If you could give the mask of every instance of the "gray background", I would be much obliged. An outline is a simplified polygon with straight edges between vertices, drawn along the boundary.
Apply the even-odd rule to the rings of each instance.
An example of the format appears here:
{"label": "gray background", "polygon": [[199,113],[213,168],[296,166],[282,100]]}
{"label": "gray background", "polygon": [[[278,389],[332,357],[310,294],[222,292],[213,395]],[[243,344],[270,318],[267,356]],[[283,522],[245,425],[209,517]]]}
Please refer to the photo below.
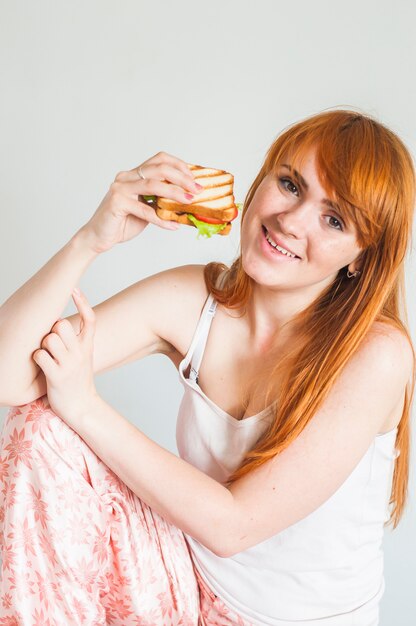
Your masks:
{"label": "gray background", "polygon": [[[118,170],[131,169],[162,149],[187,161],[230,171],[235,175],[236,201],[242,201],[268,147],[282,128],[308,115],[333,106],[355,106],[379,118],[399,134],[415,154],[416,67],[415,4],[411,1],[274,1],[125,1],[48,0],[24,1],[0,1],[1,98],[0,103],[1,143],[1,266],[0,303],[44,265],[92,215]],[[98,257],[79,283],[93,306],[139,279],[171,266],[220,260],[230,263],[238,251],[239,227],[236,223],[229,237],[196,240],[196,230],[183,227],[175,234],[150,225],[141,236]],[[175,419],[182,392],[174,366],[159,355],[96,376],[98,393],[157,442],[175,452]],[[384,542],[386,590],[381,605],[381,626],[409,626],[416,622],[412,596],[416,570],[414,472],[412,468],[409,503],[403,520],[394,533],[387,529]],[[407,264],[408,301],[412,336],[416,325],[414,251]],[[63,315],[76,311],[70,299]],[[1,408],[0,419],[8,409]]]}

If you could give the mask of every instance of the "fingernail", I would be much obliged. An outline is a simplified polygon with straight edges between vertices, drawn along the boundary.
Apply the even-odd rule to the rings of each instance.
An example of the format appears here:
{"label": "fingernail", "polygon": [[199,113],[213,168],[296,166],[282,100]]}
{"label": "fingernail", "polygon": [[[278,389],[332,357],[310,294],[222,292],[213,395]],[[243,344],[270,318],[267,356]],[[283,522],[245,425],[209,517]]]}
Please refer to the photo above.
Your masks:
{"label": "fingernail", "polygon": [[195,182],[195,186],[198,190],[202,190],[203,188],[203,186]]}
{"label": "fingernail", "polygon": [[194,195],[189,193],[185,193],[184,196],[185,194],[185,198],[190,200],[194,198]]}
{"label": "fingernail", "polygon": [[76,287],[75,286],[72,292],[74,294],[78,296],[81,294],[80,290]]}

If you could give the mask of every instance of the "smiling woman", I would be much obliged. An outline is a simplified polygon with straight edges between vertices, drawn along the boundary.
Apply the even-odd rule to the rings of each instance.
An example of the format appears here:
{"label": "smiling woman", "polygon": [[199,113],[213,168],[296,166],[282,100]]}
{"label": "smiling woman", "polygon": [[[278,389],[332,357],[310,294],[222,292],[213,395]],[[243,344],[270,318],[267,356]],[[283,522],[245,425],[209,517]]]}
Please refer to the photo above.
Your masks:
{"label": "smiling woman", "polygon": [[[184,161],[160,152],[136,169],[119,173],[96,213],[65,250],[1,308],[3,352],[11,361],[17,347],[36,345],[33,359],[43,371],[21,395],[27,401],[9,411],[1,440],[0,475],[2,482],[0,512],[3,563],[0,596],[0,615],[28,626],[38,622],[113,624],[260,626],[376,626],[384,582],[381,544],[386,520],[396,527],[405,507],[409,467],[409,417],[414,388],[415,355],[406,322],[403,267],[412,229],[416,180],[411,157],[401,140],[379,122],[363,114],[334,109],[291,126],[274,141],[247,195],[241,221],[241,252],[230,268],[221,263],[174,268],[139,282],[93,308],[84,296],[74,298],[80,314],[55,322],[64,294],[72,292],[74,275],[95,253],[136,235],[157,215],[136,199],[145,193],[181,198],[193,184]],[[159,351],[176,365],[184,393],[178,414],[177,441],[180,458],[153,442],[97,395],[92,374]],[[5,341],[8,328],[20,342]],[[42,292],[42,306],[30,296]]]}
{"label": "smiling woman", "polygon": [[[377,322],[401,332],[410,348],[412,344],[406,324],[406,305],[398,296],[404,291],[403,265],[412,230],[415,193],[415,174],[411,156],[399,138],[382,124],[363,114],[335,109],[316,115],[287,128],[270,147],[261,169],[250,188],[243,208],[241,234],[241,253],[227,272],[221,290],[215,287],[216,276],[224,267],[212,262],[205,269],[207,284],[217,301],[235,309],[255,310],[257,302],[267,301],[276,321],[280,321],[279,334],[286,326],[288,335],[293,341],[290,360],[278,360],[275,371],[284,400],[280,406],[273,427],[256,447],[247,453],[244,461],[229,480],[236,480],[287,447],[306,426],[345,364],[354,354]],[[392,518],[397,525],[403,510],[408,475],[409,409],[413,386],[409,384],[398,436],[402,451],[401,458],[397,461],[392,496],[394,511]],[[276,253],[267,240],[279,245],[296,257]],[[275,392],[272,375],[266,396],[271,397]],[[294,375],[303,384],[293,385]],[[290,172],[294,180],[282,173]]]}

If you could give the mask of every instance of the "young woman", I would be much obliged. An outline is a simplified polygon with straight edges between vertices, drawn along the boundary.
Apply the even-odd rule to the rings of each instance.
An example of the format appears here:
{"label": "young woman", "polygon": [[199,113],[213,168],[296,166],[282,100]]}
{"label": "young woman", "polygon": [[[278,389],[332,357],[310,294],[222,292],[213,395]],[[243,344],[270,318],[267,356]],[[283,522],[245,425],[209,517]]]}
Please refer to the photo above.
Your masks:
{"label": "young woman", "polygon": [[[245,200],[241,226],[241,252],[230,268],[218,263],[177,267],[140,281],[92,309],[85,296],[72,291],[90,262],[99,254],[139,234],[150,222],[169,229],[142,200],[145,193],[183,200],[185,193],[198,193],[186,162],[161,152],[129,172],[120,172],[95,214],[56,255],[0,308],[0,378],[3,384],[2,405],[12,405],[5,422],[0,456],[2,567],[0,598],[1,624],[153,625],[193,624],[296,626],[372,626],[378,623],[378,605],[384,590],[382,540],[384,523],[398,524],[405,505],[408,476],[410,411],[414,387],[414,352],[407,325],[403,292],[405,259],[412,228],[416,184],[412,160],[400,139],[383,125],[361,113],[333,109],[302,121],[285,130],[272,144]],[[165,353],[176,366],[185,391],[178,415],[177,440],[181,459],[155,444],[98,396],[93,375],[153,353]],[[71,292],[79,313],[57,322]]]}

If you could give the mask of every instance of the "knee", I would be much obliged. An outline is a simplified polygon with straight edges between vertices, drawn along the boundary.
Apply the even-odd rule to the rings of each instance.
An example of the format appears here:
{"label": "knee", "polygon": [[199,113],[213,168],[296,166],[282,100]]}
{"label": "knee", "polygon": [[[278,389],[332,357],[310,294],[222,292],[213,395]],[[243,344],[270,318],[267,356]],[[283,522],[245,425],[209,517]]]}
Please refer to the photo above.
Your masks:
{"label": "knee", "polygon": [[26,449],[32,453],[37,449],[47,444],[49,449],[60,450],[64,441],[66,446],[78,436],[51,408],[47,396],[45,395],[25,405],[11,407],[5,418],[0,446],[4,450],[17,450],[22,453]]}
{"label": "knee", "polygon": [[5,418],[3,433],[4,434],[16,428],[20,430],[23,428],[34,434],[46,428],[59,429],[64,423],[53,411],[45,394],[40,398],[23,405],[11,407]]}
{"label": "knee", "polygon": [[79,435],[64,422],[51,408],[46,395],[27,404],[11,408],[5,419],[0,445],[0,478],[2,461],[7,463],[15,469],[20,468],[26,476],[32,472],[39,473],[54,480],[59,473],[74,472],[82,477],[84,481],[90,481],[90,474],[99,460]]}

